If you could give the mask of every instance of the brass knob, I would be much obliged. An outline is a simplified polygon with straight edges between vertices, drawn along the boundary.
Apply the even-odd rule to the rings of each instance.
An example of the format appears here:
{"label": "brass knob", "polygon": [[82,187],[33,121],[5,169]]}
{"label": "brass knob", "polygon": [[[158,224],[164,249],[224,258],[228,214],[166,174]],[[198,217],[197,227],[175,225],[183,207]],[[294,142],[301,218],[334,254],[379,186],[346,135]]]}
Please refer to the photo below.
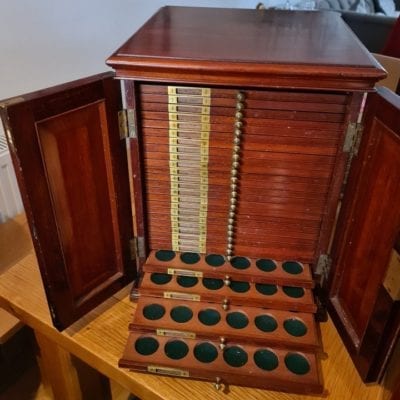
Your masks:
{"label": "brass knob", "polygon": [[242,101],[243,101],[245,97],[243,93],[239,92],[238,92],[236,96],[237,100],[241,102]]}
{"label": "brass knob", "polygon": [[235,127],[238,128],[242,128],[243,124],[241,121],[236,121],[235,123]]}
{"label": "brass knob", "polygon": [[224,299],[222,305],[223,310],[226,311],[229,309],[229,301],[228,299]]}
{"label": "brass knob", "polygon": [[237,102],[236,104],[236,108],[239,112],[240,111],[244,108],[244,104],[240,102]]}
{"label": "brass knob", "polygon": [[219,346],[221,350],[225,350],[224,349],[226,346],[226,338],[222,337],[220,337],[220,341]]}
{"label": "brass knob", "polygon": [[231,282],[231,280],[229,276],[227,275],[226,275],[223,281],[225,285],[226,286],[230,286]]}
{"label": "brass knob", "polygon": [[240,137],[242,135],[242,131],[241,130],[237,128],[238,129],[235,129],[234,133],[236,137]]}
{"label": "brass knob", "polygon": [[217,382],[213,383],[214,388],[218,391],[221,390],[223,385],[222,384],[221,378],[217,377],[216,380],[216,381]]}
{"label": "brass knob", "polygon": [[234,143],[235,145],[239,145],[241,140],[240,139],[239,137],[235,137],[234,139]]}
{"label": "brass knob", "polygon": [[243,114],[239,111],[235,113],[235,117],[238,121],[239,120],[243,118]]}

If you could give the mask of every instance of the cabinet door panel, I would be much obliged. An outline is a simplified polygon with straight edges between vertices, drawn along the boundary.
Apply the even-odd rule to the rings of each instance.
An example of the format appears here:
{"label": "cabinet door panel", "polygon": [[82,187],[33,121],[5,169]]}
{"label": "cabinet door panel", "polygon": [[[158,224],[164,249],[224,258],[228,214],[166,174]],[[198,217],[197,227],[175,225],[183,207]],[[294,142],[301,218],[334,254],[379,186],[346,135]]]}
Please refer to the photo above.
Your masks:
{"label": "cabinet door panel", "polygon": [[330,303],[332,314],[362,377],[366,380],[375,380],[380,373],[374,360],[381,357],[380,348],[389,336],[393,339],[390,315],[396,301],[390,297],[383,284],[396,236],[400,229],[400,98],[383,89],[379,94],[372,96],[367,109],[363,142],[360,153],[354,161],[343,203],[333,247],[333,259],[334,265],[330,287]]}
{"label": "cabinet door panel", "polygon": [[131,235],[131,217],[125,145],[119,139],[117,115],[120,105],[119,85],[109,73],[24,96],[16,102],[5,106],[2,113],[20,185],[36,251],[54,323],[59,329],[63,329],[99,303],[127,282],[134,274],[129,252],[129,239]]}

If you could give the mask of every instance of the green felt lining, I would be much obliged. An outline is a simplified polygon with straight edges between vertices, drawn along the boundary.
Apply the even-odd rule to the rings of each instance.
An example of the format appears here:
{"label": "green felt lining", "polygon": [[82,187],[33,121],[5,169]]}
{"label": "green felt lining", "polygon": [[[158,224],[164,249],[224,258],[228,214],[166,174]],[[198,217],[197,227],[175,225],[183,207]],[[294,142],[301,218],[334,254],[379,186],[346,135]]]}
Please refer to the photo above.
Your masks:
{"label": "green felt lining", "polygon": [[248,356],[246,352],[244,350],[237,346],[226,347],[223,353],[223,357],[226,363],[229,365],[233,367],[241,367],[245,365],[246,364],[248,360]]}
{"label": "green felt lining", "polygon": [[207,264],[213,267],[218,267],[222,266],[225,262],[225,260],[223,256],[222,255],[214,254],[210,254],[205,257],[205,260]]}
{"label": "green felt lining", "polygon": [[239,269],[241,270],[249,268],[251,264],[249,260],[247,258],[243,257],[233,257],[230,262],[233,268],[234,267],[235,269]]}
{"label": "green felt lining", "polygon": [[270,259],[258,259],[256,262],[256,264],[257,268],[265,272],[271,272],[275,270],[276,269],[276,265],[274,261]]}
{"label": "green felt lining", "polygon": [[226,319],[228,325],[235,329],[241,329],[245,328],[248,324],[249,322],[248,318],[244,313],[240,312],[231,312],[227,314]]}
{"label": "green felt lining", "polygon": [[189,349],[187,345],[184,341],[180,340],[171,340],[165,344],[164,349],[165,353],[167,357],[172,359],[177,360],[184,358],[188,353]]}
{"label": "green felt lining", "polygon": [[221,279],[207,278],[203,278],[202,280],[203,286],[210,290],[217,290],[223,287],[224,285],[223,280]]}
{"label": "green felt lining", "polygon": [[198,278],[197,277],[181,276],[177,276],[177,283],[181,286],[186,288],[195,286],[198,282]]}
{"label": "green felt lining", "polygon": [[160,261],[171,261],[175,256],[175,252],[171,250],[159,250],[155,253],[155,257]]}
{"label": "green felt lining", "polygon": [[159,344],[157,340],[152,337],[140,337],[136,340],[135,345],[135,349],[139,354],[144,355],[150,355],[154,353],[158,350],[159,346]]}
{"label": "green felt lining", "polygon": [[205,343],[200,343],[195,346],[193,352],[196,359],[201,362],[205,363],[209,363],[214,361],[217,357],[218,356],[218,352],[215,346],[210,343],[204,342]]}
{"label": "green felt lining", "polygon": [[183,306],[176,306],[170,311],[170,315],[173,320],[178,323],[184,323],[189,321],[193,317],[193,313],[192,311],[189,307]]}
{"label": "green felt lining", "polygon": [[172,278],[172,275],[170,275],[162,273],[152,273],[150,277],[151,281],[156,284],[158,285],[162,285],[166,284],[170,282]]}
{"label": "green felt lining", "polygon": [[299,287],[283,286],[282,289],[285,294],[290,297],[295,298],[300,298],[304,296],[305,292],[303,288]]}
{"label": "green felt lining", "polygon": [[300,274],[303,270],[303,268],[301,264],[295,261],[287,261],[282,264],[282,269],[283,267],[284,271],[290,274],[297,275],[295,274]]}
{"label": "green felt lining", "polygon": [[265,349],[260,349],[255,352],[253,357],[255,363],[259,368],[267,371],[271,371],[277,368],[279,363],[278,356],[277,358],[276,354],[269,350]]}
{"label": "green felt lining", "polygon": [[296,337],[300,337],[305,335],[307,332],[307,327],[304,322],[296,318],[292,318],[284,321],[283,325],[285,330],[291,335]]}
{"label": "green felt lining", "polygon": [[260,330],[264,332],[272,332],[276,330],[278,326],[277,322],[272,316],[268,315],[260,315],[254,318],[256,319],[254,320],[256,327]]}
{"label": "green felt lining", "polygon": [[196,253],[192,252],[184,252],[186,253],[182,253],[180,256],[181,261],[187,264],[193,264],[197,263],[200,259],[200,255]]}
{"label": "green felt lining", "polygon": [[202,310],[198,313],[198,317],[199,321],[205,325],[210,326],[216,325],[221,320],[221,316],[219,312],[217,310],[211,309],[204,309],[206,310]]}
{"label": "green felt lining", "polygon": [[146,319],[151,320],[157,320],[163,317],[165,313],[165,309],[162,305],[156,304],[149,304],[151,305],[146,305],[143,309],[143,315]]}
{"label": "green felt lining", "polygon": [[231,290],[238,293],[242,293],[246,292],[250,289],[250,285],[248,282],[236,281],[231,281],[230,285],[229,286]]}
{"label": "green felt lining", "polygon": [[302,355],[298,353],[290,353],[286,355],[285,360],[285,364],[288,369],[293,373],[297,375],[303,375],[307,374],[310,370],[310,365],[307,359]]}
{"label": "green felt lining", "polygon": [[264,295],[274,295],[277,291],[277,287],[276,285],[268,284],[261,284],[257,283],[256,285],[255,283],[256,290],[260,293]]}

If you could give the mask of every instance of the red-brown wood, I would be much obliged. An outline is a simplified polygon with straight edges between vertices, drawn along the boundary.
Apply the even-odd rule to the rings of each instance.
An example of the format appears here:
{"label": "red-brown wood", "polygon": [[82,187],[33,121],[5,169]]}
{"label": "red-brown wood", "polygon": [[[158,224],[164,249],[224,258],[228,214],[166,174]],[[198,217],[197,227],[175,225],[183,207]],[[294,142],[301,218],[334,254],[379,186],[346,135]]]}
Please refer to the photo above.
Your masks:
{"label": "red-brown wood", "polygon": [[128,180],[125,145],[119,140],[117,115],[120,105],[119,85],[113,79],[113,74],[104,74],[24,96],[2,104],[2,115],[10,148],[22,193],[24,203],[54,323],[60,329],[65,328],[124,285],[134,276],[134,266],[130,258],[128,242],[132,234],[129,189],[120,182]]}
{"label": "red-brown wood", "polygon": [[[215,9],[208,8],[164,7],[148,21],[145,25],[108,59],[108,64],[115,68],[118,76],[157,81],[183,82],[233,85],[289,87],[320,89],[333,88],[340,90],[372,88],[374,81],[384,76],[384,72],[378,68],[376,62],[368,52],[355,41],[353,35],[339,16],[326,12],[309,13],[305,12]],[[332,47],[332,37],[336,39]]]}
{"label": "red-brown wood", "polygon": [[[194,355],[194,349],[197,344],[207,342],[218,348],[219,343],[210,341],[186,339],[181,339],[188,347],[187,355],[181,359],[175,359],[168,357],[165,351],[165,345],[172,340],[167,337],[156,336],[145,332],[136,331],[130,333],[125,350],[119,365],[131,369],[141,371],[148,371],[148,365],[174,368],[188,372],[187,377],[215,381],[217,377],[221,378],[223,383],[257,387],[266,389],[300,393],[322,393],[323,389],[321,377],[319,373],[319,361],[315,354],[306,352],[298,353],[307,360],[309,371],[304,374],[296,374],[288,370],[285,364],[285,356],[294,352],[273,348],[267,348],[276,355],[278,360],[277,367],[269,371],[261,369],[254,360],[254,355],[257,350],[263,350],[267,347],[260,346],[244,345],[239,342],[240,348],[248,354],[248,359],[244,365],[240,367],[230,366],[224,359],[224,353],[232,346],[236,346],[235,342],[230,345],[223,351],[218,351],[216,359],[209,363],[200,362]],[[159,345],[153,354],[143,355],[136,351],[135,346],[136,340],[142,337],[150,337],[158,341]],[[185,376],[174,373],[170,370],[170,375],[177,376]]]}
{"label": "red-brown wood", "polygon": [[346,190],[333,248],[334,253],[334,267],[331,273],[329,294],[331,313],[344,338],[348,348],[362,377],[367,380],[376,379],[377,374],[370,374],[371,367],[379,371],[378,365],[373,365],[374,358],[379,352],[379,346],[390,338],[390,332],[386,332],[393,301],[382,286],[392,247],[400,230],[400,209],[394,205],[400,204],[400,98],[387,90],[379,88],[379,95],[372,96],[366,113],[367,117],[362,148],[354,163]]}

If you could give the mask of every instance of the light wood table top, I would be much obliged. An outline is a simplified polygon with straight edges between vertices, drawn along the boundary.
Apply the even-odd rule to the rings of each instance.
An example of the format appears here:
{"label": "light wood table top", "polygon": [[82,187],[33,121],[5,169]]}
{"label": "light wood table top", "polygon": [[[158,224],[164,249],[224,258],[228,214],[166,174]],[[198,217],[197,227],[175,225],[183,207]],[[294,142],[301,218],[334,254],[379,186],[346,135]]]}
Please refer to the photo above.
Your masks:
{"label": "light wood table top", "polygon": [[[128,390],[144,400],[162,399],[181,400],[194,399],[231,400],[315,400],[319,398],[314,396],[295,395],[231,386],[228,394],[216,391],[210,383],[186,379],[179,379],[155,375],[132,372],[118,368],[117,363],[125,345],[128,334],[128,326],[136,307],[128,299],[129,287],[118,293],[62,333],[53,328],[34,253],[32,251],[0,276],[0,305],[30,326],[38,333],[47,338],[63,349],[79,358]],[[365,400],[376,400],[383,399],[383,389],[377,385],[364,385],[357,374],[331,322],[321,324],[324,349],[329,357],[321,362],[325,382],[326,392],[323,399],[348,400],[360,399]]]}

